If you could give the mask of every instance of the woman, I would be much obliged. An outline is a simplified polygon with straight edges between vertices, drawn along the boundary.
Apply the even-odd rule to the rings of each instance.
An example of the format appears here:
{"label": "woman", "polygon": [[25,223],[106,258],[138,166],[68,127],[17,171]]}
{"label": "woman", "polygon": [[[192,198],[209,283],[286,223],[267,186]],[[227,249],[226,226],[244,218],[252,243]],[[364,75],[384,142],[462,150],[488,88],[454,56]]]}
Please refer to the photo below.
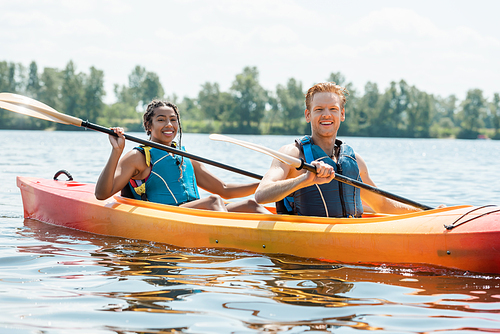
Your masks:
{"label": "woman", "polygon": [[[112,146],[112,152],[96,184],[95,194],[97,199],[103,200],[127,187],[131,190],[133,197],[145,199],[154,202],[192,208],[220,211],[271,213],[252,199],[225,205],[222,198],[226,199],[249,196],[255,192],[259,182],[243,185],[227,184],[208,171],[202,163],[182,157],[157,149],[149,147],[137,147],[120,159],[125,145],[124,132],[122,128],[113,128],[118,137],[109,135],[109,139]],[[148,106],[143,118],[144,127],[152,142],[183,149],[173,141],[179,131],[179,143],[181,143],[182,131],[178,109],[174,104],[163,101],[154,100]],[[198,193],[197,186],[215,194],[208,197],[200,199]]]}

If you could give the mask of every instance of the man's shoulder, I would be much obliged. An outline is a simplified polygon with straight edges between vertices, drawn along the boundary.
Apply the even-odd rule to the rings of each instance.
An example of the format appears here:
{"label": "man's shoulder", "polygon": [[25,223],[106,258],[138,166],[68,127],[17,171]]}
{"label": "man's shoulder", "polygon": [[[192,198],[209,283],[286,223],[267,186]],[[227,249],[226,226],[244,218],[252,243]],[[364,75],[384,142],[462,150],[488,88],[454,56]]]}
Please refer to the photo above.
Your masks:
{"label": "man's shoulder", "polygon": [[282,153],[284,153],[297,158],[301,156],[302,154],[301,150],[299,146],[295,141],[294,143],[288,144],[281,147],[279,151]]}

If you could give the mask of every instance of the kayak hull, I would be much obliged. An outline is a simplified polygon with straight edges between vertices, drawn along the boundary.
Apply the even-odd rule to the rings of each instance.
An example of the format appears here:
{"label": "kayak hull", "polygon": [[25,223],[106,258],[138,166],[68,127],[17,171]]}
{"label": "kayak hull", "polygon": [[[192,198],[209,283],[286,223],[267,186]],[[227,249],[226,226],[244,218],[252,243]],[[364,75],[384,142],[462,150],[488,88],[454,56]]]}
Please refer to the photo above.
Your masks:
{"label": "kayak hull", "polygon": [[[496,207],[479,208],[470,206],[458,206],[402,215],[374,215],[356,219],[308,217],[270,214],[226,213],[184,208],[146,202],[116,196],[104,201],[96,200],[94,194],[94,185],[70,181],[55,181],[38,178],[18,177],[17,182],[23,199],[24,217],[59,226],[102,235],[144,240],[190,248],[213,248],[236,249],[260,253],[285,254],[342,263],[404,265],[430,265],[475,272],[500,274],[500,213]],[[448,230],[444,225],[457,226]]]}

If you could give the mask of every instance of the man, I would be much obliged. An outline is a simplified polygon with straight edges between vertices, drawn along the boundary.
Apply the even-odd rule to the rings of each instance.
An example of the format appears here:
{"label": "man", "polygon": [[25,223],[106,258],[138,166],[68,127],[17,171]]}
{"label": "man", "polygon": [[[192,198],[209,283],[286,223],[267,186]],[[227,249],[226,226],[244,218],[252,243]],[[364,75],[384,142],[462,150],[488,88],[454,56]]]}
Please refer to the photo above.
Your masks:
{"label": "man", "polygon": [[279,151],[291,156],[303,159],[316,167],[317,174],[303,170],[299,170],[275,159],[259,185],[255,194],[255,199],[260,203],[277,202],[277,212],[282,213],[288,213],[311,216],[342,217],[360,217],[363,212],[362,200],[377,212],[399,214],[421,210],[395,201],[369,191],[338,182],[334,179],[336,172],[369,185],[375,186],[368,173],[367,167],[363,159],[348,146],[336,138],[340,125],[345,119],[346,89],[331,82],[317,84],[310,88],[306,95],[306,104],[305,117],[307,122],[311,124],[311,136],[306,136],[291,144],[283,146]]}

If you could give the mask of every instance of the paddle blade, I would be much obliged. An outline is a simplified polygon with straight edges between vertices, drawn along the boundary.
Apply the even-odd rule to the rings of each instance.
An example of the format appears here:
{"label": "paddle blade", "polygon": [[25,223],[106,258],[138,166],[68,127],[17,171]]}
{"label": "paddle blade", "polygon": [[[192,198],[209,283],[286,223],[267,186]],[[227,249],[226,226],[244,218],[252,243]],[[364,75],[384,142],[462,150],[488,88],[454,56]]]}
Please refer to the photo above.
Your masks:
{"label": "paddle blade", "polygon": [[0,100],[3,101],[15,104],[27,106],[31,106],[41,108],[52,111],[53,112],[57,112],[56,110],[49,106],[41,102],[31,98],[22,95],[11,93],[0,93]]}
{"label": "paddle blade", "polygon": [[9,110],[14,112],[32,117],[38,118],[44,120],[65,124],[69,124],[58,119],[38,112],[23,106],[10,103],[6,102],[0,100],[0,108],[7,110]]}
{"label": "paddle blade", "polygon": [[282,162],[290,165],[296,168],[300,167],[302,163],[301,160],[271,149],[260,145],[243,141],[222,135],[218,134],[212,134],[208,136],[211,140],[222,141],[233,143],[253,150],[270,156]]}
{"label": "paddle blade", "polygon": [[25,96],[9,93],[0,93],[0,108],[1,108],[32,117],[63,124],[67,124],[81,126],[82,120],[78,118],[69,115],[63,114],[57,111],[49,106],[38,101]]}

